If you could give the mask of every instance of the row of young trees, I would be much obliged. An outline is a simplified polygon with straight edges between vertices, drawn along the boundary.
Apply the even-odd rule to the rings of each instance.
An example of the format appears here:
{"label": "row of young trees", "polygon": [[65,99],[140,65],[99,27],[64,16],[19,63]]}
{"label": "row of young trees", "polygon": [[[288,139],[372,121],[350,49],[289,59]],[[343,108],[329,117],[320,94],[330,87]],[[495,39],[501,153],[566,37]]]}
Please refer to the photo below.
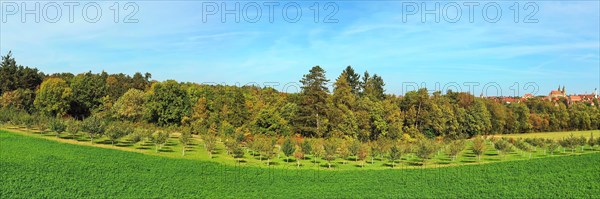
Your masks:
{"label": "row of young trees", "polygon": [[529,99],[522,103],[503,104],[490,99],[478,98],[470,94],[448,91],[445,95],[438,91],[431,94],[424,88],[398,96],[385,93],[385,84],[381,76],[364,73],[361,77],[350,65],[340,74],[333,84],[333,92],[329,91],[325,71],[317,65],[301,78],[302,90],[298,93],[282,93],[270,88],[261,88],[254,86],[201,85],[193,83],[182,83],[171,80],[162,82],[150,81],[151,75],[138,73],[131,77],[123,74],[94,74],[90,72],[74,75],[68,73],[45,75],[34,69],[18,66],[10,53],[2,58],[0,76],[15,77],[0,79],[1,93],[0,103],[3,108],[54,117],[82,120],[91,117],[110,123],[115,122],[147,123],[160,126],[175,126],[189,128],[192,134],[208,135],[211,130],[221,137],[230,136],[239,133],[246,135],[284,136],[297,135],[305,137],[351,139],[367,142],[380,139],[403,140],[440,137],[455,139],[489,134],[518,133],[537,131],[590,130],[600,128],[600,111],[598,107],[583,103],[568,105],[561,102],[552,102],[537,98]]}
{"label": "row of young trees", "polygon": [[[10,112],[3,110],[0,123],[9,123],[15,126],[23,126],[30,129],[36,129],[41,133],[55,133],[57,137],[66,132],[68,136],[61,137],[79,141],[84,135],[93,145],[95,139],[105,138],[102,143],[115,145],[121,143],[133,144],[143,141],[153,143],[158,154],[165,144],[176,137],[182,149],[182,156],[186,156],[186,151],[195,146],[189,144],[196,143],[204,147],[210,159],[216,153],[218,145],[224,147],[226,155],[230,155],[240,161],[246,158],[257,158],[261,161],[266,160],[266,165],[270,165],[274,158],[280,159],[281,154],[287,163],[295,159],[296,166],[301,167],[301,160],[309,159],[315,166],[318,162],[325,161],[328,168],[339,163],[335,160],[341,160],[341,164],[347,164],[350,160],[363,167],[368,163],[373,165],[377,160],[392,168],[399,164],[413,164],[418,160],[424,166],[433,158],[443,153],[451,158],[451,162],[455,162],[458,156],[466,150],[476,155],[479,162],[488,150],[496,149],[503,159],[506,154],[515,151],[524,157],[532,158],[532,153],[543,149],[545,154],[553,155],[557,152],[574,153],[580,146],[583,153],[587,145],[591,151],[600,144],[600,138],[594,138],[593,133],[590,138],[570,136],[557,141],[550,139],[536,138],[518,139],[477,136],[472,140],[459,139],[455,140],[446,139],[394,140],[387,138],[383,138],[367,142],[349,138],[307,138],[299,136],[275,136],[244,134],[240,132],[235,132],[228,136],[220,136],[215,124],[211,126],[206,134],[201,135],[194,138],[191,127],[175,128],[157,128],[124,122],[114,122],[108,123],[96,117],[89,117],[81,121],[71,119],[66,121],[50,117],[34,116],[21,112]],[[174,137],[170,132],[176,132]]]}

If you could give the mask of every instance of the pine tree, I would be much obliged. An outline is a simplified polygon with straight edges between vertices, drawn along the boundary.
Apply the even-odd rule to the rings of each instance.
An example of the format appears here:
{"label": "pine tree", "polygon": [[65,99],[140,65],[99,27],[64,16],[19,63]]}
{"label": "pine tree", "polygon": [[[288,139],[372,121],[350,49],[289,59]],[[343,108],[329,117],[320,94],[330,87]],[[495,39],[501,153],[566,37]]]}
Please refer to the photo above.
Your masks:
{"label": "pine tree", "polygon": [[288,163],[289,161],[290,156],[292,156],[295,151],[295,147],[294,143],[293,143],[291,138],[288,137],[283,144],[281,149],[287,158]]}
{"label": "pine tree", "polygon": [[360,76],[359,74],[355,73],[354,69],[350,66],[346,66],[348,67],[342,72],[346,74],[345,78],[346,76],[347,81],[351,88],[353,94],[357,96],[359,95],[361,89]]}
{"label": "pine tree", "polygon": [[330,116],[329,120],[332,127],[333,134],[343,134],[352,138],[356,138],[358,133],[358,128],[357,119],[352,109],[356,107],[356,96],[352,93],[352,89],[350,85],[347,81],[348,76],[344,71],[336,81],[334,85],[334,89],[332,97],[332,106],[330,109]]}
{"label": "pine tree", "polygon": [[325,76],[325,71],[319,66],[314,66],[303,78],[300,82],[303,84],[302,88],[299,113],[298,118],[299,132],[305,136],[313,136],[322,137],[325,131],[323,124],[327,111],[327,100],[329,91],[326,85],[329,81]]}

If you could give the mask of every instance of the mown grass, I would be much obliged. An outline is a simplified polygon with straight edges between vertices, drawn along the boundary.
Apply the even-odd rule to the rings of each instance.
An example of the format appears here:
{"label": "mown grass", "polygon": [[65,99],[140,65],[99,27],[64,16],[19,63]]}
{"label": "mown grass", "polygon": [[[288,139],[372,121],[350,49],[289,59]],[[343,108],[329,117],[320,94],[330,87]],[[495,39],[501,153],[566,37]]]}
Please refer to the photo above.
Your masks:
{"label": "mown grass", "polygon": [[433,169],[373,170],[331,171],[313,170],[277,169],[250,167],[238,167],[206,161],[161,157],[95,147],[81,146],[0,131],[0,194],[0,198],[71,198],[80,197],[103,198],[282,198],[351,198],[362,197],[375,198],[406,197],[417,198],[432,197],[455,198],[495,198],[500,197],[517,198],[594,198],[600,196],[600,153],[594,153],[529,160]]}
{"label": "mown grass", "polygon": [[542,138],[558,140],[566,137],[572,134],[577,137],[583,136],[584,137],[588,138],[593,134],[595,138],[596,138],[600,137],[600,130],[592,130],[588,131],[575,131],[553,132],[543,132],[535,133],[517,134],[513,134],[499,135],[500,137],[513,138],[524,138],[522,139],[529,138]]}

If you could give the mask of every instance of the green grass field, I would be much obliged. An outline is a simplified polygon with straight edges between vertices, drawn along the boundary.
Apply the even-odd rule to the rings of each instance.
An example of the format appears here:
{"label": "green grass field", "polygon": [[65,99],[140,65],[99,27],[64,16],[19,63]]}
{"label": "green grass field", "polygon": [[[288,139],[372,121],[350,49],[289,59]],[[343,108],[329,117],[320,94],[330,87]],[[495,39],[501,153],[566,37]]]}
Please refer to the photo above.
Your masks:
{"label": "green grass field", "polygon": [[526,161],[512,161],[499,163],[430,169],[342,170],[332,170],[280,169],[249,167],[238,167],[206,161],[155,156],[118,150],[68,144],[4,131],[0,132],[0,198],[68,198],[81,197],[104,198],[261,198],[305,198],[394,197],[495,198],[499,197],[558,198],[592,198],[600,196],[600,153],[594,153],[534,159]]}

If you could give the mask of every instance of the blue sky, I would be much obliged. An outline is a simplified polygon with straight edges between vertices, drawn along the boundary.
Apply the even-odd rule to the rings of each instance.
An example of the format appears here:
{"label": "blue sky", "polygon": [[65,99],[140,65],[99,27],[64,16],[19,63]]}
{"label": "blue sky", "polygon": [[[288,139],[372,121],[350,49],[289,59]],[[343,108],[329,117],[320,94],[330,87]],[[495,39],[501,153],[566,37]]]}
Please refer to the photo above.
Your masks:
{"label": "blue sky", "polygon": [[[287,9],[288,18],[282,16],[283,6],[291,2],[280,2],[274,9],[273,22],[269,21],[268,7],[257,1],[262,10],[262,16],[257,23],[246,22],[243,17],[251,18],[255,16],[251,1],[238,1],[240,8],[248,6],[247,15],[240,16],[240,22],[235,22],[234,15],[226,15],[225,23],[221,22],[222,2],[204,2],[204,5],[218,5],[219,9],[216,15],[207,15],[201,1],[135,1],[138,11],[134,17],[138,23],[122,23],[123,18],[132,10],[123,9],[125,2],[120,2],[119,24],[114,22],[113,1],[99,2],[102,15],[97,23],[86,22],[82,14],[85,2],[74,8],[73,23],[69,23],[67,7],[58,2],[63,14],[57,23],[49,23],[43,18],[54,18],[55,12],[47,1],[40,1],[41,19],[39,23],[34,22],[33,15],[26,15],[26,23],[21,22],[21,13],[11,14],[7,2],[1,1],[0,53],[4,55],[11,49],[19,64],[36,67],[47,73],[64,72],[106,71],[112,73],[150,72],[156,80],[174,79],[180,81],[271,85],[280,90],[294,91],[299,79],[313,66],[320,65],[326,70],[329,79],[334,80],[346,66],[351,65],[361,73],[366,70],[380,75],[385,79],[387,93],[402,94],[414,84],[423,85],[434,91],[437,81],[440,89],[459,84],[462,91],[470,90],[464,85],[480,84],[473,89],[476,96],[485,91],[483,85],[499,85],[502,95],[521,95],[532,92],[543,96],[559,85],[565,85],[568,93],[589,93],[600,86],[600,6],[598,1],[540,1],[528,6],[524,1],[499,1],[501,17],[496,23],[485,21],[495,17],[494,7],[488,7],[488,19],[483,16],[485,1],[473,9],[473,23],[469,19],[469,9],[462,1],[452,5],[445,1],[440,1],[440,21],[436,22],[433,15],[428,15],[423,23],[421,13],[424,6],[431,10],[437,2],[381,1],[336,1],[328,7],[320,0],[318,23],[314,22],[314,1],[296,1],[302,10],[302,15],[296,23],[285,21],[296,16],[293,9]],[[461,6],[461,19],[453,23],[443,19],[457,16],[453,5]],[[338,23],[323,23],[324,19],[333,9],[338,8],[333,18]],[[530,19],[537,19],[537,23],[524,23],[525,18],[536,8],[537,12]],[[519,4],[518,24],[514,20],[514,10],[510,9],[515,3]],[[417,5],[419,12],[411,15],[410,5]],[[227,1],[225,6],[233,7],[236,1]],[[487,90],[487,95],[496,95],[495,89]],[[16,2],[17,7],[22,10],[23,2]],[[27,2],[25,6],[33,7],[35,2]],[[48,13],[42,13],[44,5],[48,7]],[[92,19],[96,14],[88,9]]]}

